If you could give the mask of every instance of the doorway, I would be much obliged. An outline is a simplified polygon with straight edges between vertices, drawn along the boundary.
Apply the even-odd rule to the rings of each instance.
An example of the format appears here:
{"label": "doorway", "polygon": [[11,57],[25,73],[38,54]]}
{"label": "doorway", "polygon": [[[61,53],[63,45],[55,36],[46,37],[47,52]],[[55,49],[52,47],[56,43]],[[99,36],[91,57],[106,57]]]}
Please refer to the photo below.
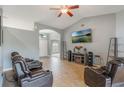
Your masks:
{"label": "doorway", "polygon": [[60,41],[58,40],[52,40],[51,43],[51,49],[52,55],[50,56],[59,57],[60,55]]}
{"label": "doorway", "polygon": [[49,57],[55,57],[60,58],[60,40],[61,36],[60,38],[60,33],[56,32],[57,31],[46,29],[42,29],[44,30],[40,30],[39,33],[39,49],[40,51],[39,52],[40,58]]}

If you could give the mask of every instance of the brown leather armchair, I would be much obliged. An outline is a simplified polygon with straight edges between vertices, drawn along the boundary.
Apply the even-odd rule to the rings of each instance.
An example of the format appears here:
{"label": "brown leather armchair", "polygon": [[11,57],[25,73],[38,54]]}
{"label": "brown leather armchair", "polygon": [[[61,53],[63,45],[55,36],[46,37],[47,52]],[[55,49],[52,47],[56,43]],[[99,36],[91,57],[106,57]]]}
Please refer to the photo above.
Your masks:
{"label": "brown leather armchair", "polygon": [[85,67],[84,76],[85,83],[89,86],[94,87],[106,87],[117,86],[121,86],[119,85],[124,84],[124,75],[121,73],[124,73],[124,61],[122,60],[114,60],[110,61],[107,65],[108,66],[100,67],[101,68],[93,67],[88,67],[90,66]]}

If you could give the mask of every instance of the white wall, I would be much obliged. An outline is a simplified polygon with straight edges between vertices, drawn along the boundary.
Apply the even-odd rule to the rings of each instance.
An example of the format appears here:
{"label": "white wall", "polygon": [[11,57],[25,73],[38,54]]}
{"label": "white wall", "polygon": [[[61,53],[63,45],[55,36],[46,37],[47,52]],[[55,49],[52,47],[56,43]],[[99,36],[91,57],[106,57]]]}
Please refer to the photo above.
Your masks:
{"label": "white wall", "polygon": [[[2,62],[3,62],[2,58],[3,60],[2,55],[2,47],[0,45],[0,87],[2,87],[3,81],[3,77],[1,72],[3,71],[3,66],[2,68],[3,64]],[[3,13],[1,7],[0,10],[0,16],[2,16]],[[3,25],[3,21],[1,17],[1,25],[2,27]],[[0,40],[2,40],[2,37],[0,35]],[[1,29],[0,28],[0,30],[1,30]]]}
{"label": "white wall", "polygon": [[118,37],[118,41],[119,47],[118,45],[119,55],[120,57],[124,57],[124,11],[121,11],[117,13],[116,16],[116,36]]}
{"label": "white wall", "polygon": [[[115,36],[116,25],[115,14],[108,14],[110,15],[95,16],[96,17],[85,18],[74,24],[70,27],[67,29],[66,29],[64,34],[65,36],[65,40],[67,44],[67,49],[69,50],[73,50],[74,46],[78,45],[82,45],[83,47],[87,48],[88,51],[92,51],[96,54],[98,54],[102,56],[104,60],[103,63],[104,65],[106,62],[107,53],[108,49],[109,41],[110,38]],[[72,32],[77,31],[84,29],[86,29],[87,28],[91,28],[92,30],[92,43],[82,43],[74,44],[73,45],[72,40],[71,36]],[[85,24],[85,26],[83,27],[81,27],[81,24]]]}
{"label": "white wall", "polygon": [[2,57],[1,50],[1,46],[0,49],[0,88],[2,86],[3,78],[1,73],[2,71],[1,72],[2,68]]}
{"label": "white wall", "polygon": [[[2,47],[0,45],[0,72],[1,72],[2,60]],[[0,7],[0,16],[2,16],[2,9]],[[2,25],[2,17],[1,19],[1,27]],[[0,41],[2,39],[1,35],[0,37]],[[0,28],[0,30],[1,30],[1,29]]]}
{"label": "white wall", "polygon": [[4,70],[12,68],[11,67],[11,60],[10,56],[11,52],[16,51],[20,52],[19,53],[25,57],[33,58],[34,59],[38,59],[39,55],[38,56],[38,51],[39,51],[37,47],[39,45],[35,42],[37,42],[37,33],[33,31],[23,30],[19,29],[9,28],[5,27],[4,30],[4,36],[3,51],[3,60]]}

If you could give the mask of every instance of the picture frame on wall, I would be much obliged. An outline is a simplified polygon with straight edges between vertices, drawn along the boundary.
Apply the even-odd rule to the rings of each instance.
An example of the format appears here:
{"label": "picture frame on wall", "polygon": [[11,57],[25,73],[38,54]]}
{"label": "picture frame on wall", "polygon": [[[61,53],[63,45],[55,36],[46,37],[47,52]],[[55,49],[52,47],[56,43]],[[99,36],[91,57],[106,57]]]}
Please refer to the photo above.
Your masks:
{"label": "picture frame on wall", "polygon": [[72,43],[88,43],[92,42],[92,29],[90,28],[82,30],[79,31],[73,32],[72,33]]}

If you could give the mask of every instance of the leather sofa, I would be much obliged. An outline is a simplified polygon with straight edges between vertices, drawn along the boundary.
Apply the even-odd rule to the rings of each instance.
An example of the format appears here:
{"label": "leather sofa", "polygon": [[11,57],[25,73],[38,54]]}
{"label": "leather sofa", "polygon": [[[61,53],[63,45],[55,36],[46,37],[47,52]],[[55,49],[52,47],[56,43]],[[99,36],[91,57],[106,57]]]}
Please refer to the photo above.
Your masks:
{"label": "leather sofa", "polygon": [[107,66],[99,67],[100,68],[95,67],[91,66],[93,67],[86,66],[84,72],[84,80],[87,85],[93,87],[106,87],[119,86],[124,85],[124,74],[123,76],[124,70],[124,60],[120,60],[121,59],[117,60],[113,60],[107,63]]}

